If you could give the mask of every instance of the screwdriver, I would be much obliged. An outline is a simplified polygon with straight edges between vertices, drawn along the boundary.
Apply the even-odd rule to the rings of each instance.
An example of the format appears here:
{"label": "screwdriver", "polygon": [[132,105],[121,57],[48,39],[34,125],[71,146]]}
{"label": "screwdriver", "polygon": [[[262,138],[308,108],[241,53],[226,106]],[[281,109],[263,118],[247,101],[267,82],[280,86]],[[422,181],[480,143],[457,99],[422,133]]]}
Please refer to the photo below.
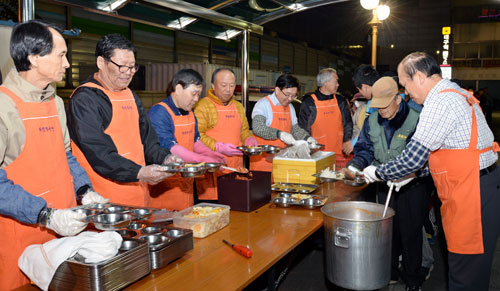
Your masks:
{"label": "screwdriver", "polygon": [[240,245],[236,245],[232,244],[225,240],[223,240],[224,243],[232,247],[235,251],[244,256],[248,258],[251,258],[253,253],[252,252],[250,249],[244,246]]}

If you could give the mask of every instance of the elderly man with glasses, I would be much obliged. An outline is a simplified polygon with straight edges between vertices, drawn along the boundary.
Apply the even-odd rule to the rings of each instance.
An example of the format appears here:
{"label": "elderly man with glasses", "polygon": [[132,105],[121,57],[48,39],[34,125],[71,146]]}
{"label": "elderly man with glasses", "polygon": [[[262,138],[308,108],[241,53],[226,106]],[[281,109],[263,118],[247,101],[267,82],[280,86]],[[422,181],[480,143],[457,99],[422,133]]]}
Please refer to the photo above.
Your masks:
{"label": "elderly man with glasses", "polygon": [[348,104],[342,96],[337,96],[336,93],[339,86],[338,79],[338,75],[335,69],[329,68],[325,68],[320,71],[316,77],[318,88],[314,93],[307,94],[303,99],[300,109],[298,124],[315,138],[321,144],[326,145],[324,150],[335,152],[337,161],[344,158],[343,153],[349,155],[352,151],[352,142],[353,124]]}
{"label": "elderly man with glasses", "polygon": [[[297,78],[289,74],[283,74],[277,79],[274,93],[259,100],[256,104],[252,112],[252,128],[259,144],[263,144],[274,145],[283,148],[287,145],[295,144],[297,140],[307,140],[317,144],[315,140],[303,129],[298,124],[294,107],[290,104],[297,96],[299,85]],[[251,156],[250,161],[250,168],[253,170],[272,172],[272,159],[273,155],[265,153],[259,156]]]}
{"label": "elderly man with glasses", "polygon": [[161,147],[157,136],[139,98],[128,86],[138,68],[136,61],[136,49],[130,41],[118,34],[111,34],[101,38],[97,44],[95,53],[98,71],[92,75],[75,90],[70,101],[68,111],[68,125],[72,142],[73,152],[79,162],[87,172],[95,190],[110,198],[110,202],[126,204],[136,206],[151,206],[151,201],[147,184],[157,184],[172,174],[166,173],[159,164],[179,159],[170,154],[169,150]]}
{"label": "elderly man with glasses", "polygon": [[[419,118],[419,113],[407,105],[402,99],[399,93],[397,84],[392,77],[382,77],[372,86],[372,101],[369,107],[379,109],[370,115],[364,123],[360,136],[354,148],[354,158],[348,162],[346,171],[348,175],[354,175],[370,165],[378,165],[386,162],[398,156],[404,149],[414,134]],[[418,290],[424,280],[427,273],[421,269],[422,255],[422,228],[429,203],[428,186],[432,187],[429,176],[420,178],[416,178],[404,186],[397,184],[394,189],[399,192],[391,197],[390,205],[396,212],[393,223],[392,262],[391,280],[395,281],[402,277],[407,286],[406,290]],[[384,204],[389,189],[385,182],[376,184],[376,191],[378,202]],[[401,254],[403,259],[403,268],[399,270],[399,258]]]}

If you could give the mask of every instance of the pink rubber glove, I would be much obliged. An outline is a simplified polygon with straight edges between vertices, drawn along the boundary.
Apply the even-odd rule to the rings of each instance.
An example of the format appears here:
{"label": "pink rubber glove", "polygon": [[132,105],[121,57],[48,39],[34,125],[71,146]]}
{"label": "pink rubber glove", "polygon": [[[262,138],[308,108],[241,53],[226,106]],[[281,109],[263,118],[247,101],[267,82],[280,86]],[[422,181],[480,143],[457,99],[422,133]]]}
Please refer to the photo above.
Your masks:
{"label": "pink rubber glove", "polygon": [[180,145],[174,145],[170,150],[173,154],[181,158],[184,162],[191,163],[209,162],[210,163],[218,163],[218,162],[215,158],[204,155],[190,151],[182,146]]}
{"label": "pink rubber glove", "polygon": [[241,151],[237,149],[236,150],[236,146],[230,143],[217,142],[216,145],[216,151],[227,156],[239,156],[243,155]]}
{"label": "pink rubber glove", "polygon": [[224,155],[215,151],[213,151],[209,148],[202,142],[199,139],[198,141],[194,143],[194,152],[207,156],[211,157],[217,160],[219,162],[217,163],[222,163],[226,164],[227,162]]}
{"label": "pink rubber glove", "polygon": [[245,141],[245,146],[258,146],[259,144],[255,137],[248,137]]}

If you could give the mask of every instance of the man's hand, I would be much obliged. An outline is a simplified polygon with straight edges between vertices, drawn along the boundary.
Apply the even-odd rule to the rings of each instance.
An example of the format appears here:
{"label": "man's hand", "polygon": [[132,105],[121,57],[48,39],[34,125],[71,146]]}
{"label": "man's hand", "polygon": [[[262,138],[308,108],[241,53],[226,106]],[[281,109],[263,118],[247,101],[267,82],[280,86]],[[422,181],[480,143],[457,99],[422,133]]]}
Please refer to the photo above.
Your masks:
{"label": "man's hand", "polygon": [[143,166],[139,171],[137,177],[139,180],[147,183],[153,185],[155,185],[159,183],[165,179],[175,174],[176,173],[169,173],[165,171],[163,167],[159,165],[153,164],[154,165]]}
{"label": "man's hand", "polygon": [[50,214],[48,218],[46,227],[53,230],[57,233],[62,236],[73,236],[79,233],[84,230],[88,223],[85,221],[86,215],[82,213],[77,213],[71,210],[67,209],[62,209],[60,210],[56,209],[52,209]]}
{"label": "man's hand", "polygon": [[364,177],[366,182],[369,183],[377,182],[378,181],[382,181],[376,175],[376,167],[372,165],[370,165],[363,170]]}
{"label": "man's hand", "polygon": [[309,144],[309,148],[312,149],[316,149],[320,148],[316,139],[312,137],[310,137],[306,140]]}
{"label": "man's hand", "polygon": [[227,156],[240,156],[244,154],[239,150],[236,147],[236,146],[230,143],[217,142],[216,145],[216,151]]}
{"label": "man's hand", "polygon": [[295,139],[292,135],[292,134],[282,131],[280,131],[278,136],[280,140],[284,142],[286,144],[291,145],[295,144],[296,140]]}
{"label": "man's hand", "polygon": [[109,202],[109,199],[102,197],[101,195],[94,191],[89,189],[83,196],[82,201],[81,199],[82,205],[92,204],[96,203],[101,204]]}
{"label": "man's hand", "polygon": [[342,150],[344,154],[348,155],[352,153],[353,152],[353,148],[352,141],[350,140],[345,142],[342,145]]}

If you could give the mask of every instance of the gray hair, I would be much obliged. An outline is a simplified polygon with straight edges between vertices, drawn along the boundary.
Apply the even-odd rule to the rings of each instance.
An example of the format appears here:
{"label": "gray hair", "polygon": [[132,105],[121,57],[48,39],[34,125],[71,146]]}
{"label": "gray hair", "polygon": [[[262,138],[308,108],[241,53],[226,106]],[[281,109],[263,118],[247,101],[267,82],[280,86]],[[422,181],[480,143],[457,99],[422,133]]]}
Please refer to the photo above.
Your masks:
{"label": "gray hair", "polygon": [[428,54],[424,52],[415,52],[408,55],[401,61],[399,65],[403,68],[404,72],[412,79],[415,74],[419,71],[423,73],[428,77],[430,77],[435,74],[441,75],[441,70],[435,59]]}
{"label": "gray hair", "polygon": [[325,68],[321,70],[320,71],[316,76],[317,86],[320,87],[321,87],[327,82],[333,78],[333,74],[335,73],[336,75],[337,71],[335,69],[331,68]]}

